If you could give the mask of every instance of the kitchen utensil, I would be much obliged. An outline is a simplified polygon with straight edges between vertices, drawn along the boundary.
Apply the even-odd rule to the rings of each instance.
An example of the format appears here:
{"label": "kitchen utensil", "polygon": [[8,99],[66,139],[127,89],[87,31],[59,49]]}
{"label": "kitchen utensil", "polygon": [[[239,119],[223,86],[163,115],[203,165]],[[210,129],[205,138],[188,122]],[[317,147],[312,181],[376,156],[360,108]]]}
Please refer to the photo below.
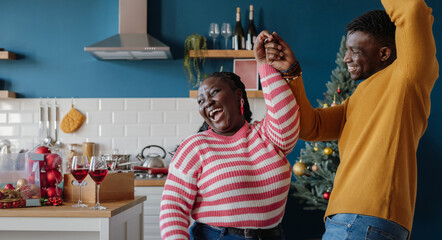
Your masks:
{"label": "kitchen utensil", "polygon": [[140,162],[130,162],[129,163],[131,154],[120,154],[118,153],[118,149],[114,149],[114,153],[112,154],[103,154],[102,156],[105,160],[109,170],[131,170],[131,165],[136,163],[137,164]]}
{"label": "kitchen utensil", "polygon": [[[142,166],[144,167],[155,168],[164,168],[165,166],[164,159],[166,156],[166,151],[161,146],[155,145],[151,145],[144,147],[140,154],[139,154],[135,157],[142,162]],[[145,150],[151,148],[151,147],[160,148],[163,152],[163,156],[158,155],[160,154],[154,153],[150,153],[145,156],[144,153]]]}
{"label": "kitchen utensil", "polygon": [[58,130],[59,112],[59,108],[57,100],[55,98],[55,109],[54,126],[54,138],[53,147],[61,147],[62,144],[61,143],[58,136]]}
{"label": "kitchen utensil", "polygon": [[44,109],[42,100],[40,97],[39,117],[39,133],[38,138],[39,136],[39,141],[43,141],[44,143],[43,131],[44,133],[44,127],[43,123],[44,119]]}
{"label": "kitchen utensil", "polygon": [[50,146],[52,144],[52,140],[50,130],[50,125],[51,113],[51,108],[48,100],[47,105],[47,114],[46,127],[47,131],[46,138],[44,140],[44,144],[48,146]]}

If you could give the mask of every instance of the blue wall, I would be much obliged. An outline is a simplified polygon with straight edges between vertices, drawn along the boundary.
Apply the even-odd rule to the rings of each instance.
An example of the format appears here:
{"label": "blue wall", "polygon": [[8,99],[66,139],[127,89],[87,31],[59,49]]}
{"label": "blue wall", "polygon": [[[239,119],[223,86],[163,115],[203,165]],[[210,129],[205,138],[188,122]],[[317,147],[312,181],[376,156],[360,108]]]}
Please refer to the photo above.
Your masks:
{"label": "blue wall", "polygon": [[[350,20],[368,10],[382,8],[379,1],[327,0],[301,1],[297,0],[284,0],[272,2],[261,0],[226,0],[222,1],[204,0],[181,1],[177,0],[149,0],[148,32],[170,46],[174,60],[124,61],[99,61],[83,51],[84,47],[117,33],[118,29],[118,0],[78,0],[74,1],[60,0],[22,0],[18,1],[1,1],[0,12],[0,47],[18,54],[18,61],[0,61],[0,76],[6,89],[17,93],[19,97],[59,97],[93,98],[118,97],[187,97],[189,88],[182,69],[183,53],[183,43],[186,37],[194,32],[206,35],[210,22],[234,22],[236,6],[242,7],[243,28],[247,27],[246,10],[249,4],[254,4],[257,30],[267,29],[278,32],[291,45],[302,65],[307,93],[311,101],[321,98],[326,89],[325,84],[335,66],[334,62],[341,37],[345,33],[344,27]],[[440,81],[435,84],[432,94],[433,105],[427,131],[421,141],[418,152],[419,170],[419,181],[416,211],[412,239],[442,239],[442,233],[437,229],[442,226],[441,181],[436,173],[442,169],[441,155],[442,143],[439,138],[442,134],[442,129],[438,126],[442,121],[441,106],[442,90]],[[318,236],[317,232],[322,231],[322,212],[304,212],[296,199],[290,198],[284,223],[289,239],[300,239]],[[436,21],[433,28],[437,46],[442,46],[442,0],[427,0],[427,4],[432,7]],[[223,65],[225,71],[232,71],[232,60],[211,60],[206,62],[205,72],[211,72]],[[304,143],[300,141],[290,158],[291,162],[295,160]],[[439,51],[438,58],[442,59]]]}

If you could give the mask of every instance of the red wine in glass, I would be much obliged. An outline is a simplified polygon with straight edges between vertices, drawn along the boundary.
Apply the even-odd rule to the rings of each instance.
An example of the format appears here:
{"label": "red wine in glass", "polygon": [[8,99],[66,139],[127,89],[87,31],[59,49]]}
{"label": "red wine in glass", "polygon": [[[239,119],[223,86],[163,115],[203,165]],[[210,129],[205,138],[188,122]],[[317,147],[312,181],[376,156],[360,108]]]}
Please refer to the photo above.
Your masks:
{"label": "red wine in glass", "polygon": [[89,174],[94,181],[96,182],[97,186],[97,201],[95,206],[90,209],[103,210],[107,208],[105,207],[100,205],[99,199],[99,195],[100,185],[106,176],[107,175],[108,167],[104,158],[96,156],[92,156],[90,165],[89,170]]}
{"label": "red wine in glass", "polygon": [[71,172],[74,178],[80,183],[84,180],[89,172],[89,169],[87,168],[81,168],[77,169],[71,170]]}
{"label": "red wine in glass", "polygon": [[90,174],[91,178],[98,184],[99,184],[103,181],[107,174],[108,169],[96,169],[95,171],[91,171]]}
{"label": "red wine in glass", "polygon": [[73,207],[87,207],[87,205],[83,204],[81,200],[81,188],[82,184],[81,184],[87,175],[89,171],[89,167],[88,160],[86,156],[74,156],[72,160],[71,170],[71,174],[72,174],[79,184],[79,198],[78,203],[72,206]]}

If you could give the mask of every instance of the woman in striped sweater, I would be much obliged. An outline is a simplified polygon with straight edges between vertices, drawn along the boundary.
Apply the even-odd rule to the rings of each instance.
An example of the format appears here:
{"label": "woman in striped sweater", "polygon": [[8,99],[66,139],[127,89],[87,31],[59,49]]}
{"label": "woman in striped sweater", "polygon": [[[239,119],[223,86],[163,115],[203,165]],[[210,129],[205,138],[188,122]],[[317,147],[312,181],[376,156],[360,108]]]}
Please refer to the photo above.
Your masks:
{"label": "woman in striped sweater", "polygon": [[[299,127],[298,106],[288,85],[279,72],[266,62],[261,34],[255,45],[255,57],[257,61],[266,105],[268,110],[263,120],[250,124],[251,114],[244,85],[238,76],[232,73],[213,73],[202,82],[198,91],[198,101],[200,114],[209,126],[209,130],[195,134],[184,140],[176,152],[170,165],[161,203],[160,222],[162,239],[199,239],[285,239],[280,225],[283,216],[291,179],[291,167],[285,156],[292,151],[298,139]],[[190,218],[191,216],[195,221],[189,232]]]}

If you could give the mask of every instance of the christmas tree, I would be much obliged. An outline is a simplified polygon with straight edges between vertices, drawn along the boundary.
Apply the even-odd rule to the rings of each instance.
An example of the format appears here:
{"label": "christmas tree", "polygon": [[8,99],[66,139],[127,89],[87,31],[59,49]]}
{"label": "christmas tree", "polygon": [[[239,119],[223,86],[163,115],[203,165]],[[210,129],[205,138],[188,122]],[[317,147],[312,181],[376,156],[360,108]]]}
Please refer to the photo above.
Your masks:
{"label": "christmas tree", "polygon": [[[294,196],[300,199],[301,203],[306,203],[306,210],[326,209],[332,188],[336,171],[340,161],[337,141],[329,141],[325,142],[306,142],[305,148],[301,149],[301,153],[298,161],[294,164],[293,169],[296,181],[292,182],[292,187],[296,189]],[[346,49],[345,44],[345,36],[343,36],[341,41],[340,48],[335,61],[337,67],[332,71],[331,80],[326,83],[327,90],[324,94],[324,100],[318,100],[319,107],[326,108],[330,105],[335,106],[339,104],[351,95],[355,89],[357,85],[355,81],[351,79],[344,59]]]}

